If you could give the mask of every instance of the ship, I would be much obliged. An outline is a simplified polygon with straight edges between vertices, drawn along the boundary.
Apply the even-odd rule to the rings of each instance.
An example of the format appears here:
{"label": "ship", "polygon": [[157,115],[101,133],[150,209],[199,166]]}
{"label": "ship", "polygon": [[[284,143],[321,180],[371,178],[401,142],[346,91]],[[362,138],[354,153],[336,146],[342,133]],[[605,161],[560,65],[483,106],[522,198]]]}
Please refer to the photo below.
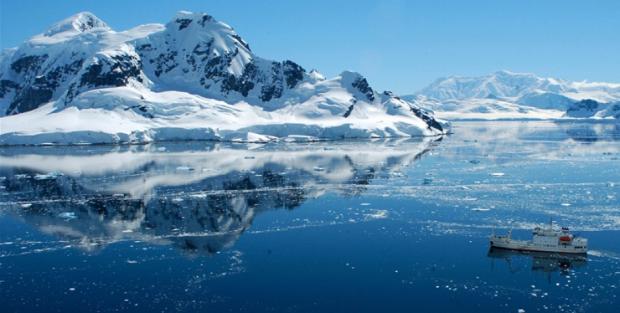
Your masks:
{"label": "ship", "polygon": [[552,221],[547,227],[537,227],[532,230],[533,240],[518,240],[512,238],[512,230],[509,231],[507,235],[496,235],[494,231],[490,237],[490,248],[495,248],[522,251],[543,252],[547,252],[569,254],[586,254],[588,249],[588,239],[573,235],[567,227],[555,228]]}

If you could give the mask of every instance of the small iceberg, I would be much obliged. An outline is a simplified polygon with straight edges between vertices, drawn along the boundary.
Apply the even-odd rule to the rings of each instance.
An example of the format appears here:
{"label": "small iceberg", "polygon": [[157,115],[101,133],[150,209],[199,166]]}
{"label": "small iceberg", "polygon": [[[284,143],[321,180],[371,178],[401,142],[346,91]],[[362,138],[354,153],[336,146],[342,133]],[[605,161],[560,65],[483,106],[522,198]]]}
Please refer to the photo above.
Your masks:
{"label": "small iceberg", "polygon": [[178,171],[193,171],[194,169],[190,167],[186,166],[179,166],[175,169]]}
{"label": "small iceberg", "polygon": [[488,208],[472,208],[471,211],[480,212],[486,212],[491,210]]}
{"label": "small iceberg", "polygon": [[35,181],[36,180],[40,180],[53,179],[57,177],[62,175],[62,173],[58,172],[51,172],[47,174],[38,174],[34,176]]}
{"label": "small iceberg", "polygon": [[77,217],[75,213],[73,212],[63,212],[58,214],[58,217],[63,219],[68,220],[76,219]]}
{"label": "small iceberg", "polygon": [[364,215],[367,220],[370,219],[384,219],[388,217],[388,211],[386,210],[377,210],[372,213],[369,213]]}

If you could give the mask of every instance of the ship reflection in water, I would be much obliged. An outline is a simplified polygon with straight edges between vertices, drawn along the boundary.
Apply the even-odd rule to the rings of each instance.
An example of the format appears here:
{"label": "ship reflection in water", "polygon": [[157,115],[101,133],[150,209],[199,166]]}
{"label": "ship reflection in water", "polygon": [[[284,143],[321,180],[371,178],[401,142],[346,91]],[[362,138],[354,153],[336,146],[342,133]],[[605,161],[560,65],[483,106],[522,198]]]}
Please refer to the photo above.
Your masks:
{"label": "ship reflection in water", "polygon": [[587,265],[587,258],[585,255],[553,253],[548,252],[520,251],[498,248],[491,247],[488,252],[488,257],[494,260],[505,260],[509,270],[514,273],[519,272],[522,267],[515,263],[524,259],[531,259],[531,271],[538,272],[543,272],[547,273],[558,272],[562,274],[569,274],[570,270]]}

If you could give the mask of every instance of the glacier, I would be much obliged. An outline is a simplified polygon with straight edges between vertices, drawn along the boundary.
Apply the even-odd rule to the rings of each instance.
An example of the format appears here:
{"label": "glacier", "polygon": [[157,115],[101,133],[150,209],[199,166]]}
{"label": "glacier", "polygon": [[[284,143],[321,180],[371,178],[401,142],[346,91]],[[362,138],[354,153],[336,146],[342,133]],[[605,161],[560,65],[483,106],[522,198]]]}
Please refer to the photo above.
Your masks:
{"label": "glacier", "polygon": [[206,14],[181,11],[167,24],[148,24],[117,32],[91,13],[82,12],[57,23],[44,33],[35,36],[15,48],[5,49],[0,56],[0,145],[111,144],[135,144],[174,140],[204,140],[240,142],[309,141],[351,138],[368,138],[438,136],[449,132],[449,123],[436,118],[433,113],[388,91],[378,93],[360,73],[346,71],[328,80],[316,70],[308,71],[291,60],[273,61],[256,56],[245,41],[228,25]]}

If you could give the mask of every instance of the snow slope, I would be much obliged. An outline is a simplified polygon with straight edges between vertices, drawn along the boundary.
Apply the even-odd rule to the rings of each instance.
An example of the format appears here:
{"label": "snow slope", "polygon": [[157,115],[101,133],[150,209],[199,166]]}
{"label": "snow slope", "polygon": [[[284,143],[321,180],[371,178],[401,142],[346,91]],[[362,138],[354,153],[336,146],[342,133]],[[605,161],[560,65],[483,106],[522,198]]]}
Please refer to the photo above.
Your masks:
{"label": "snow slope", "polygon": [[[427,87],[412,95],[403,98],[422,106],[433,109],[439,117],[449,119],[551,119],[578,116],[567,111],[574,105],[582,100],[590,99],[602,104],[601,108],[620,100],[620,84],[591,82],[569,82],[553,78],[544,78],[528,73],[515,73],[507,71],[499,71],[488,75],[477,77],[464,77],[454,76],[437,80]],[[581,114],[579,117],[609,117],[614,115],[601,112],[590,114]]]}
{"label": "snow slope", "polygon": [[289,140],[425,136],[441,135],[448,131],[448,124],[436,118],[429,112],[388,92],[376,93],[361,74],[345,71],[330,80],[315,71],[308,72],[293,61],[272,61],[255,56],[249,46],[230,26],[202,13],[180,12],[168,23],[142,25],[126,31],[116,32],[91,13],[83,12],[61,21],[42,34],[35,36],[18,47],[3,51],[0,57],[0,117],[0,145],[36,144],[139,143],[167,140],[220,140],[265,142],[285,138]]}

